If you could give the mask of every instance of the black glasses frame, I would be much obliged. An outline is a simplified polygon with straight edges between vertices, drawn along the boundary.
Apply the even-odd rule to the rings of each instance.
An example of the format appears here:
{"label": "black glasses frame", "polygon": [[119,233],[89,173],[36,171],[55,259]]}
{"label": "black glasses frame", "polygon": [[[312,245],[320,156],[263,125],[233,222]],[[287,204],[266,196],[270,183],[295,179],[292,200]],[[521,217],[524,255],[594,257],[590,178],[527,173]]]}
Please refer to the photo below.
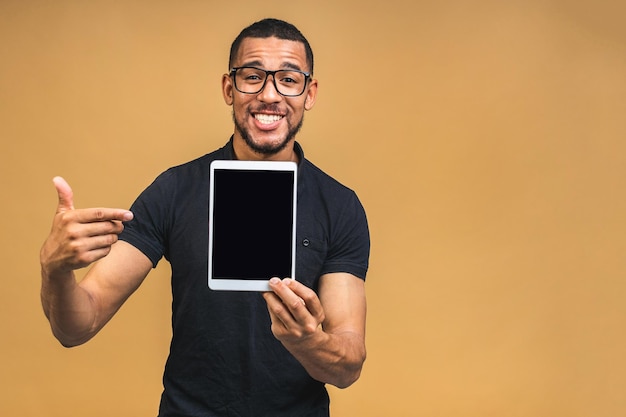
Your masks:
{"label": "black glasses frame", "polygon": [[[281,95],[285,97],[296,97],[300,96],[305,92],[307,83],[310,79],[311,75],[310,73],[298,70],[292,69],[268,70],[252,66],[243,66],[239,67],[233,67],[230,71],[230,75],[233,79],[234,85],[236,90],[244,94],[258,94],[264,89],[268,79],[271,74],[272,76],[272,81],[277,92]],[[246,68],[265,72],[265,78],[261,86],[258,91],[254,92],[244,92],[238,88],[235,75],[238,69],[246,69]],[[275,74],[284,71],[296,72],[305,76],[305,80],[304,82],[302,91],[298,94],[283,94],[277,86],[276,81]]]}

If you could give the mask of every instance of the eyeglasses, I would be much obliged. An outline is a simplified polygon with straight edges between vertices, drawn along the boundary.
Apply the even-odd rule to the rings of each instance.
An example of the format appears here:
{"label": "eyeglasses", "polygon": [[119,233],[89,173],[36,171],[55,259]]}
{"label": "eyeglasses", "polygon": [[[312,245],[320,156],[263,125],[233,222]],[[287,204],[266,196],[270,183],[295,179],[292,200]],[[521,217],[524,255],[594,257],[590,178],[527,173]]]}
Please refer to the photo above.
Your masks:
{"label": "eyeglasses", "polygon": [[274,87],[279,94],[288,97],[294,97],[302,95],[305,90],[306,86],[311,74],[294,69],[270,71],[254,67],[243,66],[245,67],[235,67],[231,69],[230,74],[234,80],[234,85],[238,92],[249,94],[256,94],[262,91],[266,84],[269,75],[272,75]]}

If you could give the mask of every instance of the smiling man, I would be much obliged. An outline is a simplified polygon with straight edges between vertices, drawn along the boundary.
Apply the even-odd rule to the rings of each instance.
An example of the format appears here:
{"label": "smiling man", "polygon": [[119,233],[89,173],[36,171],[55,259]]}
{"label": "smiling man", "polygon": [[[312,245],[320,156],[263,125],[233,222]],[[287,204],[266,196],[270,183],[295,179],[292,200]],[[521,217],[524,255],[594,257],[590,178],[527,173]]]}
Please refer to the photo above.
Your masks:
{"label": "smiling man", "polygon": [[[366,303],[364,282],[368,266],[369,236],[366,215],[355,193],[334,180],[306,159],[295,138],[302,125],[304,113],[314,107],[319,83],[313,77],[313,54],[307,40],[291,23],[267,18],[244,29],[232,44],[228,72],[221,78],[224,101],[233,108],[234,133],[225,146],[198,159],[165,171],[138,198],[129,210],[110,208],[74,209],[72,189],[60,176],[53,180],[60,199],[51,232],[41,250],[42,284],[42,304],[54,334],[64,346],[74,346],[89,341],[109,320],[163,257],[170,262],[172,270],[172,341],[164,375],[159,416],[329,416],[329,401],[325,383],[344,388],[358,380],[365,357],[365,329]],[[270,293],[211,291],[207,285],[209,164],[217,159],[296,161],[298,165],[298,207],[296,271],[298,281],[283,277],[270,279]],[[92,265],[82,281],[76,282],[73,270]],[[264,245],[263,238],[249,244]],[[254,207],[249,207],[249,216],[255,216]]]}

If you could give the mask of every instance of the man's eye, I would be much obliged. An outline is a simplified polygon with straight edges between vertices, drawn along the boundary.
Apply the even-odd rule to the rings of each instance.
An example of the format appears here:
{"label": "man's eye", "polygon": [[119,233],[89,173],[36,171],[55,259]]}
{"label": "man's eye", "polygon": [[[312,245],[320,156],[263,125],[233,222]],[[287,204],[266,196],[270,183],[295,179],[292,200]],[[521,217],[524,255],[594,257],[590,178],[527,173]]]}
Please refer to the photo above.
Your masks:
{"label": "man's eye", "polygon": [[280,82],[284,84],[298,84],[303,82],[303,78],[299,73],[289,72],[287,73],[282,73],[280,78]]}

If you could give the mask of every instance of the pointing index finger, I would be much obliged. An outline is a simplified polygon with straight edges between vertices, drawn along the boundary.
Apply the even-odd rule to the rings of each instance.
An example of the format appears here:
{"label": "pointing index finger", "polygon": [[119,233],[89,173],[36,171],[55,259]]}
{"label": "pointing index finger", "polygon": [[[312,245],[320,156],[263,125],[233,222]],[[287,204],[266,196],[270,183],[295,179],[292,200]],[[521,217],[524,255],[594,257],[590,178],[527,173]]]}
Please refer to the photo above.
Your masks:
{"label": "pointing index finger", "polygon": [[87,209],[80,209],[76,210],[76,220],[81,223],[86,223],[110,221],[129,221],[133,219],[133,213],[128,210],[116,208],[91,208]]}

